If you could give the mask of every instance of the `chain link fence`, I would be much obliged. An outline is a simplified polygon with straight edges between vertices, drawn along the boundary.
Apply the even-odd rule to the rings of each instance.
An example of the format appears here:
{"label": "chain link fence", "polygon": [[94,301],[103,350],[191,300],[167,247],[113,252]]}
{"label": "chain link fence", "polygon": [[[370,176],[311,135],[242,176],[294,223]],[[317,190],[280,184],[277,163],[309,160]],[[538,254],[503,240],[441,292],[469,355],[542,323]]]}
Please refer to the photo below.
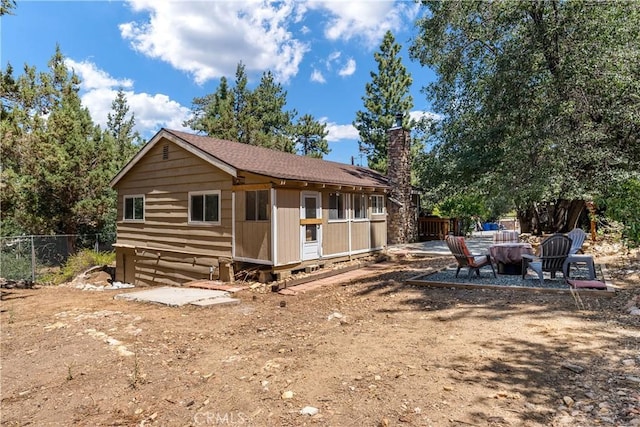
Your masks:
{"label": "chain link fence", "polygon": [[69,256],[83,249],[91,249],[101,252],[113,250],[115,239],[108,236],[92,234],[94,235],[29,235],[6,237],[0,238],[0,278],[11,280],[30,280],[34,282],[54,269],[63,266]]}

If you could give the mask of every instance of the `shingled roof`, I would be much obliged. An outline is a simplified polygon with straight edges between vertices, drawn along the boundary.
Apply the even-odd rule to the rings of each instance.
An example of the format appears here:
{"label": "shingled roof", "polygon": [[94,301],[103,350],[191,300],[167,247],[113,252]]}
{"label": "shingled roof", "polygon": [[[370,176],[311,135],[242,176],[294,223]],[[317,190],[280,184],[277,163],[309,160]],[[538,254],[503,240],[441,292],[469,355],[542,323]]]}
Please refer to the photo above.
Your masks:
{"label": "shingled roof", "polygon": [[368,168],[329,161],[293,154],[256,146],[168,129],[161,129],[134,158],[112,181],[111,186],[115,185],[120,179],[153,145],[163,138],[167,138],[193,152],[219,166],[223,164],[226,170],[237,176],[238,172],[244,171],[277,179],[301,181],[312,183],[363,187],[388,188],[389,184],[385,176]]}

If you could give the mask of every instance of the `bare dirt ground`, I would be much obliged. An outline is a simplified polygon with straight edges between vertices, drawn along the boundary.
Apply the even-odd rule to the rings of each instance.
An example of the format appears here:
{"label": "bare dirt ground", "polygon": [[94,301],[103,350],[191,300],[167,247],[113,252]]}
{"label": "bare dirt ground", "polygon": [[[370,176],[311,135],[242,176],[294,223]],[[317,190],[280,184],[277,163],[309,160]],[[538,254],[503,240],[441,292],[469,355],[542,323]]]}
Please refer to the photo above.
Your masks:
{"label": "bare dirt ground", "polygon": [[618,256],[610,270],[619,289],[614,298],[582,297],[583,308],[570,296],[503,291],[438,289],[403,285],[402,280],[451,262],[451,258],[403,259],[378,275],[290,296],[246,290],[236,294],[242,304],[216,308],[174,307],[114,300],[113,295],[127,291],[88,292],[66,286],[2,290],[1,315],[1,425],[223,426],[235,425],[270,426],[545,426],[640,426],[640,316],[629,313],[629,305],[640,304],[640,266]]}

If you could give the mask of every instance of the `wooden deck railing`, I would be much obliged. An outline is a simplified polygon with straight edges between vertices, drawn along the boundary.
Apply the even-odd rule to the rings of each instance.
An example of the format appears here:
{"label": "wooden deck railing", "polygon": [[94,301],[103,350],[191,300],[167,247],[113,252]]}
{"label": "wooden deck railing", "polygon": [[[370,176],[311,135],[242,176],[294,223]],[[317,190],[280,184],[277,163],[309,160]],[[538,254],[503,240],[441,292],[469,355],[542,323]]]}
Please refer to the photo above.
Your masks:
{"label": "wooden deck railing", "polygon": [[423,217],[419,217],[418,220],[418,237],[420,241],[433,240],[444,240],[446,236],[450,233],[457,235],[459,234],[459,228],[457,219],[453,218]]}

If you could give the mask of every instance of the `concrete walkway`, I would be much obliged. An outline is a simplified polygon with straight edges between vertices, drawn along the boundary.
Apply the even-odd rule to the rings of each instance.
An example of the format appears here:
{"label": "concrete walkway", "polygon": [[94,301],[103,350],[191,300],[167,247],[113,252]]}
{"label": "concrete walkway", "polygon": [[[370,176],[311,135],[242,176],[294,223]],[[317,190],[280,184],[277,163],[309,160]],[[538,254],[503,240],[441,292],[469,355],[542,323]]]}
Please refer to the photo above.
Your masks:
{"label": "concrete walkway", "polygon": [[[297,285],[290,286],[277,292],[283,295],[294,295],[319,288],[324,286],[347,282],[371,275],[394,264],[390,262],[382,262],[331,276]],[[389,246],[386,251],[392,255],[439,256],[451,256],[451,262],[455,264],[455,260],[445,241],[429,241]],[[488,249],[493,240],[493,232],[479,232],[471,236],[466,239],[467,246],[473,254],[488,254]]]}
{"label": "concrete walkway", "polygon": [[[435,256],[439,256],[452,255],[445,241],[437,240],[430,241],[388,246],[388,251],[390,254],[409,253],[416,255]],[[493,243],[493,234],[490,232],[475,233],[471,236],[466,238],[466,244],[472,254],[489,254],[489,248]]]}

